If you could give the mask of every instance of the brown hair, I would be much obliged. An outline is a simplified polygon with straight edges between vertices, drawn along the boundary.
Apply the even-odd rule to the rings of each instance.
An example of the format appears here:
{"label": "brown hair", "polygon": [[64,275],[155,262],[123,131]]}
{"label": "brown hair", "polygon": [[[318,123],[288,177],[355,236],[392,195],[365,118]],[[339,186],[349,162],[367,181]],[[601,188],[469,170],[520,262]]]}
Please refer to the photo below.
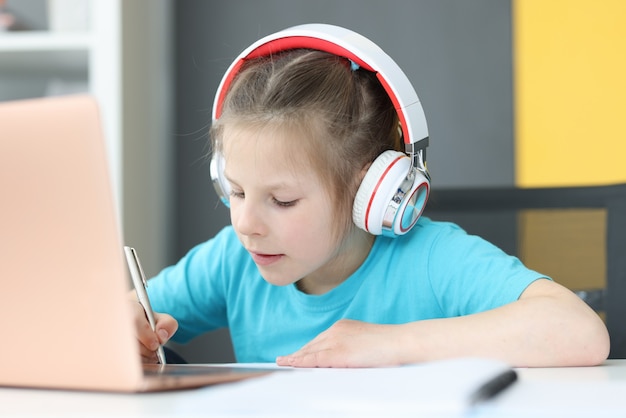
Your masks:
{"label": "brown hair", "polygon": [[374,73],[362,69],[352,70],[347,59],[324,52],[306,49],[295,49],[268,57],[259,58],[246,62],[230,87],[225,99],[221,117],[212,125],[211,134],[214,150],[221,152],[220,139],[226,125],[231,126],[285,128],[302,134],[294,145],[298,153],[306,158],[321,180],[329,189],[329,195],[338,212],[336,219],[337,238],[341,238],[353,227],[352,216],[352,206],[361,178],[361,170],[381,153],[390,149],[403,150],[398,128],[398,117],[391,101]]}

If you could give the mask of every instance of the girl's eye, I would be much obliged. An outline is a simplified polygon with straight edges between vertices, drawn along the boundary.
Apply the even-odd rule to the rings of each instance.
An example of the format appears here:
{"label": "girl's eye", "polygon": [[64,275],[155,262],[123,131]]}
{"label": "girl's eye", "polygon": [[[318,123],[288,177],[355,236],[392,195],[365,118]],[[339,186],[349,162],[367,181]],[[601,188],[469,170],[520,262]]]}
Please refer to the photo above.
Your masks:
{"label": "girl's eye", "polygon": [[274,203],[279,206],[282,207],[290,207],[295,206],[295,205],[297,202],[297,200],[290,201],[284,202],[286,201],[281,201],[275,198],[273,198]]}
{"label": "girl's eye", "polygon": [[[272,198],[273,203],[280,207],[290,207],[294,206],[297,202],[297,200],[289,201],[282,201],[275,198]],[[245,199],[245,193],[239,191],[231,190],[230,194],[231,198]]]}

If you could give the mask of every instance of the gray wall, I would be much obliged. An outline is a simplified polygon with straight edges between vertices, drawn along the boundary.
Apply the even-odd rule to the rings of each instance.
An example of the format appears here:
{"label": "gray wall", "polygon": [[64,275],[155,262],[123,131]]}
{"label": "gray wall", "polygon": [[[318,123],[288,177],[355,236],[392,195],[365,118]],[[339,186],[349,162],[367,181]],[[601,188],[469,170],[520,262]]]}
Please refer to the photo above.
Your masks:
{"label": "gray wall", "polygon": [[[238,53],[260,37],[293,25],[305,23],[330,23],[350,28],[372,39],[397,61],[412,81],[423,104],[429,125],[431,144],[428,151],[428,165],[433,178],[433,188],[510,185],[514,184],[512,84],[511,8],[509,0],[389,0],[385,2],[370,0],[238,0],[234,1],[176,0],[177,123],[177,248],[176,257],[182,256],[190,247],[209,238],[228,223],[228,212],[217,200],[209,179],[206,138],[214,93],[225,70]],[[192,361],[228,361],[232,360],[225,332],[199,339],[187,347],[175,347]]]}

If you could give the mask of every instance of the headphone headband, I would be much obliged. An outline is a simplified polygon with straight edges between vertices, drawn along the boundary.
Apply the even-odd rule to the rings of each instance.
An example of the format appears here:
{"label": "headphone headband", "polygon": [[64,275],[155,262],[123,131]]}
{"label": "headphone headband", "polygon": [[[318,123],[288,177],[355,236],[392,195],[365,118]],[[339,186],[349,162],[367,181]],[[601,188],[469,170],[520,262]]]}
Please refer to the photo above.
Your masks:
{"label": "headphone headband", "polygon": [[425,148],[428,143],[428,130],[422,106],[412,85],[400,67],[376,44],[359,34],[341,27],[324,24],[308,24],[293,27],[267,36],[259,40],[243,51],[230,66],[223,77],[218,88],[213,107],[213,120],[217,120],[221,115],[223,103],[229,87],[245,60],[267,56],[287,50],[301,48],[308,48],[326,52],[349,59],[367,70],[374,72],[389,96],[398,114],[401,124],[405,144],[418,148]]}
{"label": "headphone headband", "polygon": [[[264,37],[243,51],[230,66],[221,80],[214,102],[212,117],[215,122],[221,115],[224,101],[230,86],[246,60],[270,56],[284,51],[303,48],[322,51],[345,58],[366,70],[375,73],[397,112],[405,144],[405,153],[389,150],[379,155],[368,168],[355,196],[353,206],[353,220],[356,226],[374,235],[398,236],[406,233],[415,225],[426,204],[430,188],[429,176],[424,163],[425,149],[428,144],[428,133],[425,115],[415,90],[402,70],[385,52],[370,40],[350,30],[326,24],[309,24],[293,27]],[[225,160],[222,154],[215,151],[211,164],[211,176],[215,189],[225,205],[229,206],[230,186],[223,175]]]}

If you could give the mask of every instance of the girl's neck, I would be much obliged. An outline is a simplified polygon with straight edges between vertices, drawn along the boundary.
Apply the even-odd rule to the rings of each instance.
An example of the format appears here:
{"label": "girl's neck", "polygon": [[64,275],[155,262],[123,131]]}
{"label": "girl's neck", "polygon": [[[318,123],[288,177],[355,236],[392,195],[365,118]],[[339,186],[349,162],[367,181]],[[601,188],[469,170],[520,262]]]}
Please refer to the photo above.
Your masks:
{"label": "girl's neck", "polygon": [[335,256],[331,259],[321,268],[296,282],[297,288],[304,293],[315,295],[320,295],[330,291],[338,286],[346,280],[361,266],[368,257],[376,237],[361,230],[355,230],[338,248]]}

